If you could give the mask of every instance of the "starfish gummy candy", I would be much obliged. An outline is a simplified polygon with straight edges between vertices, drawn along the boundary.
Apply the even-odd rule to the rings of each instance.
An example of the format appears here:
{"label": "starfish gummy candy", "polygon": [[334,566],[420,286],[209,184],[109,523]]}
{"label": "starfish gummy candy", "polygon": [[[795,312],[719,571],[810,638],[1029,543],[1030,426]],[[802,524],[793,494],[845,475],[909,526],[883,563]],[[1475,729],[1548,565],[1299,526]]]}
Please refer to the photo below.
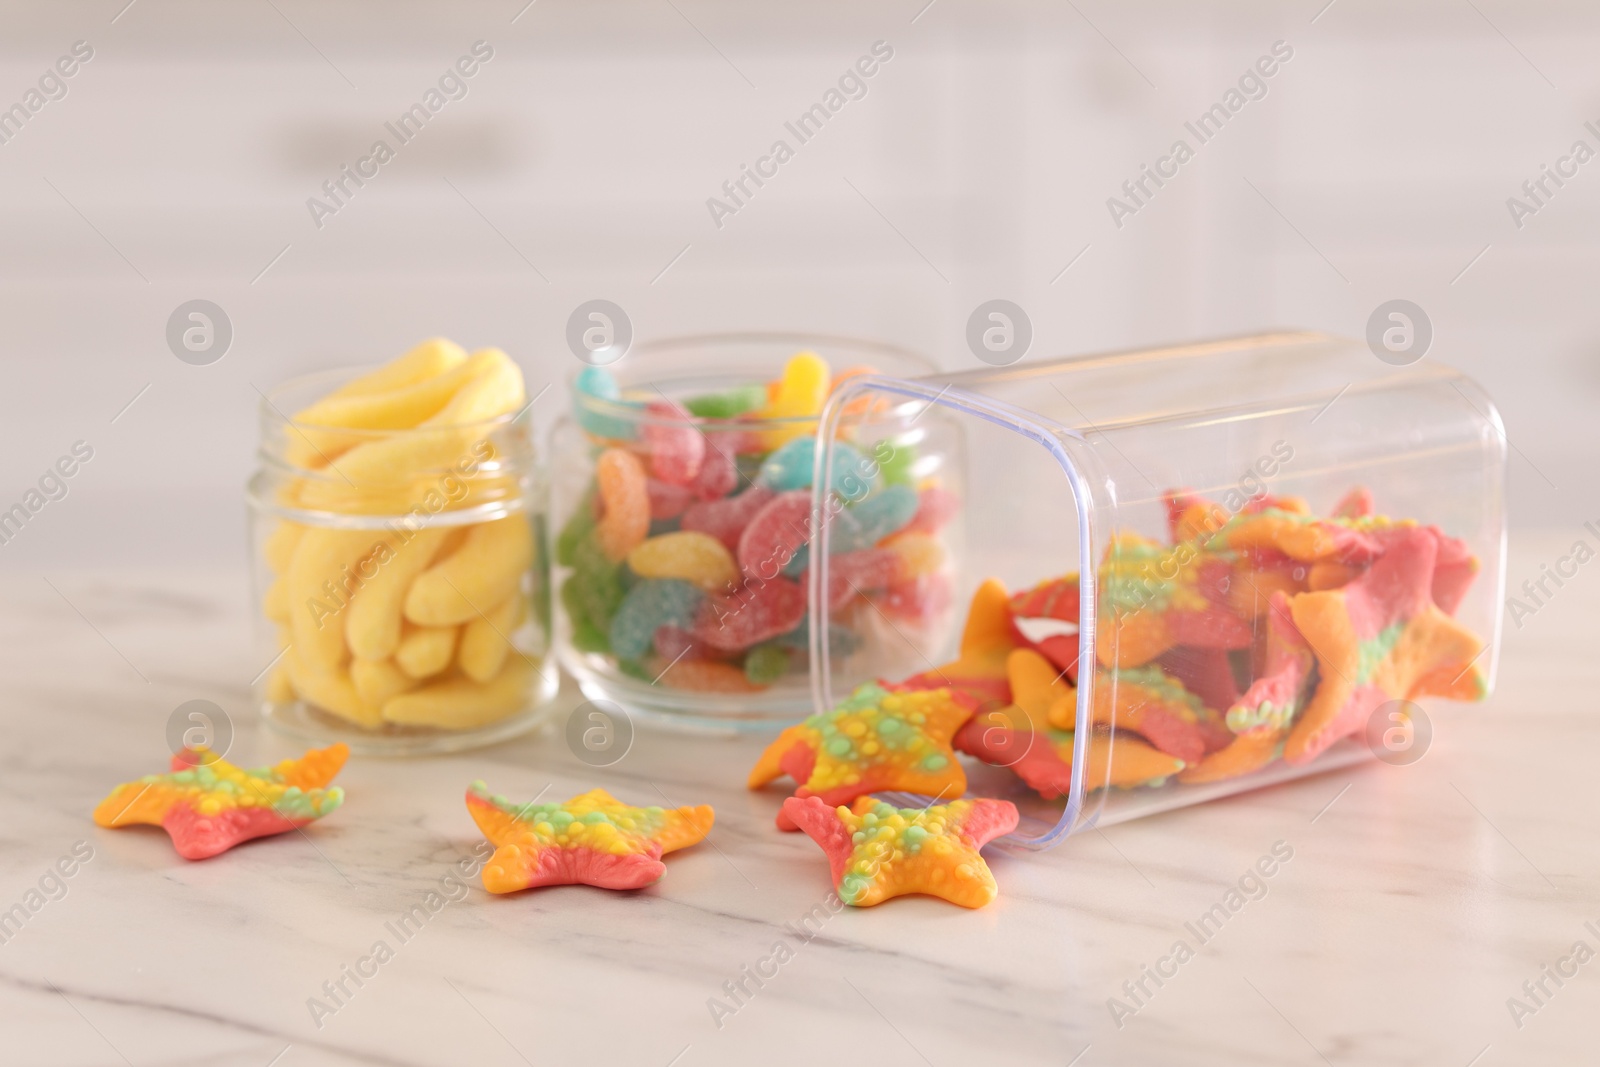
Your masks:
{"label": "starfish gummy candy", "polygon": [[1207,782],[1235,777],[1259,769],[1277,757],[1290,726],[1303,705],[1302,692],[1315,666],[1312,650],[1293,622],[1288,597],[1279,591],[1273,598],[1263,670],[1245,693],[1228,709],[1226,722],[1234,737],[1227,747],[1213,753],[1180,775],[1180,781],[1191,783]]}
{"label": "starfish gummy candy", "polygon": [[[951,747],[952,736],[974,714],[975,702],[950,689],[892,692],[871,683],[860,686],[849,698],[827,713],[816,715],[786,729],[765,751],[749,775],[748,786],[754,790],[786,773],[797,782],[796,797],[818,796],[827,804],[842,804],[878,790],[898,790],[930,796],[960,796],[966,789],[966,777]],[[779,828],[795,829],[779,812]]]}
{"label": "starfish gummy candy", "polygon": [[1438,555],[1438,539],[1428,529],[1413,527],[1389,537],[1386,550],[1361,577],[1340,589],[1300,594],[1289,601],[1293,621],[1314,652],[1320,669],[1316,691],[1288,737],[1284,758],[1290,764],[1305,764],[1337,741],[1362,729],[1371,713],[1386,701],[1428,695],[1469,698],[1483,694],[1483,676],[1474,662],[1483,645],[1475,635],[1445,614],[1433,601],[1434,570]]}
{"label": "starfish gummy candy", "polygon": [[480,780],[471,785],[465,799],[471,816],[496,850],[483,869],[483,885],[490,893],[502,894],[542,886],[578,884],[621,890],[642,888],[659,880],[666,870],[660,856],[702,841],[712,828],[715,812],[707,805],[666,809],[658,806],[634,807],[622,803],[603,789],[595,789],[564,802],[516,804],[490,792]]}
{"label": "starfish gummy candy", "polygon": [[821,846],[828,857],[832,878],[841,902],[863,908],[904,894],[930,894],[967,908],[979,908],[993,901],[999,892],[986,862],[979,855],[982,846],[1017,827],[1018,811],[1010,802],[985,798],[957,801],[925,808],[900,808],[863,796],[851,807],[832,807],[819,798],[790,797],[784,804],[784,814]]}
{"label": "starfish gummy candy", "polygon": [[286,759],[272,767],[249,770],[238,768],[203,748],[187,749],[171,758],[171,771],[118,785],[93,812],[95,824],[113,829],[135,824],[161,825],[168,833],[178,853],[189,861],[209,858],[247,840],[296,830],[340,807],[345,795],[340,787],[327,787],[348,757],[348,746],[339,743],[320,750],[311,750],[299,759]]}

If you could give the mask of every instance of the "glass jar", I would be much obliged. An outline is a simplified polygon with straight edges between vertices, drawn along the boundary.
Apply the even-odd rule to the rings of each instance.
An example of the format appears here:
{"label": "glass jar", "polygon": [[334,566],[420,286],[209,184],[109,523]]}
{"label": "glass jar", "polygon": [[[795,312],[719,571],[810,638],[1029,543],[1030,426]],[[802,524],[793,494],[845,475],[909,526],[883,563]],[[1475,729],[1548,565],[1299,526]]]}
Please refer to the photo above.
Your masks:
{"label": "glass jar", "polygon": [[[889,345],[819,335],[749,334],[682,338],[639,346],[614,368],[587,367],[573,380],[573,411],[554,428],[552,440],[552,508],[556,523],[556,645],[563,664],[589,698],[607,698],[635,712],[715,728],[761,728],[805,714],[812,698],[808,680],[811,604],[804,594],[810,539],[822,525],[838,530],[828,633],[836,670],[862,680],[924,664],[946,644],[956,617],[952,592],[960,567],[964,467],[959,424],[921,401],[874,402],[850,409],[833,428],[839,443],[819,510],[811,509],[817,410],[784,416],[779,383],[796,354],[809,353],[827,363],[820,390],[868,372],[919,376],[933,369],[926,359]],[[851,448],[857,438],[873,442],[868,451]]]}
{"label": "glass jar", "polygon": [[260,406],[260,464],[247,489],[255,599],[265,663],[257,688],[265,722],[311,743],[346,742],[354,753],[412,755],[460,750],[508,738],[534,727],[560,682],[554,665],[547,662],[550,600],[543,503],[546,490],[532,441],[527,410],[477,423],[421,426],[402,430],[358,430],[298,423],[288,417],[372,368],[327,371],[293,380],[263,396]]}
{"label": "glass jar", "polygon": [[[977,712],[955,737],[955,749],[973,757],[969,790],[1017,799],[1024,812],[1023,844],[1044,848],[1074,832],[1376,758],[1400,766],[1422,757],[1433,730],[1422,702],[1483,700],[1492,686],[1499,640],[1505,542],[1506,438],[1493,402],[1465,375],[1432,361],[1396,367],[1357,342],[1299,332],[907,379],[853,378],[834,394],[822,421],[823,464],[850,409],[865,403],[925,403],[964,421],[973,467],[993,474],[973,484],[969,505],[975,571],[995,581],[968,584],[972,605],[959,658],[896,682],[918,688],[953,687],[968,694]],[[852,685],[851,672],[834,671],[826,641],[813,641],[815,705],[830,708]],[[830,579],[825,565],[812,576],[813,595]],[[826,529],[814,549],[829,561]]]}

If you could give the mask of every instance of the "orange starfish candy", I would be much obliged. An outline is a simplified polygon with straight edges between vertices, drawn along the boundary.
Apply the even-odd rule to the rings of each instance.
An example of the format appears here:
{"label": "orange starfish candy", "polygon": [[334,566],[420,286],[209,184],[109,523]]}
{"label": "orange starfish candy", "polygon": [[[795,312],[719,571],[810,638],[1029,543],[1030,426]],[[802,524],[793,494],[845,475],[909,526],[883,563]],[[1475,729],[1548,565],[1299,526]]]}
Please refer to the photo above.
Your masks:
{"label": "orange starfish candy", "polygon": [[976,591],[970,606],[960,644],[960,654],[957,660],[905,679],[897,688],[922,689],[952,687],[964,690],[980,700],[996,700],[1007,704],[1011,699],[1007,677],[1007,657],[1020,643],[1012,628],[1009,598],[1004,585],[996,579],[987,579]]}
{"label": "orange starfish candy", "polygon": [[561,803],[515,805],[502,796],[490,794],[485,782],[474,782],[466,794],[467,808],[483,834],[498,848],[483,869],[483,885],[489,892],[501,894],[539,886],[582,884],[618,890],[643,888],[659,880],[666,870],[660,856],[703,841],[715,820],[711,806],[669,808],[628,806],[599,788]]}
{"label": "orange starfish candy", "polygon": [[1016,828],[1019,812],[1010,802],[981,798],[922,808],[903,809],[863,796],[851,807],[832,807],[820,799],[792,797],[784,802],[785,813],[825,850],[839,899],[849,906],[868,907],[899,895],[930,894],[967,908],[979,908],[994,900],[998,892],[993,876],[979,851],[987,842]]}
{"label": "orange starfish candy", "polygon": [[1287,739],[1284,758],[1290,764],[1306,764],[1337,741],[1362,729],[1372,712],[1387,701],[1429,695],[1466,699],[1480,698],[1487,693],[1484,677],[1474,662],[1483,645],[1474,634],[1445,614],[1434,602],[1432,590],[1439,547],[1437,535],[1425,528],[1413,527],[1388,531],[1386,550],[1361,577],[1340,589],[1300,594],[1289,602],[1294,623],[1313,649],[1321,671],[1314,696]]}
{"label": "orange starfish candy", "polygon": [[[992,764],[1009,767],[1030,788],[1047,799],[1069,794],[1076,732],[1050,728],[1037,732],[1015,728],[997,712],[980,714],[957,735],[957,749]],[[1159,750],[1131,731],[1118,731],[1113,735],[1097,730],[1089,735],[1085,787],[1088,792],[1111,786],[1127,788],[1161,784],[1187,766],[1183,760]]]}
{"label": "orange starfish candy", "polygon": [[[869,682],[836,708],[786,729],[764,752],[748,778],[749,788],[756,789],[786,773],[798,783],[796,797],[818,796],[830,805],[846,803],[866,794],[883,790],[899,790],[930,796],[960,796],[966,789],[966,777],[950,745],[955,732],[973,715],[975,702],[965,694],[946,689],[892,692]],[[785,816],[785,808],[777,816],[780,829],[797,829]]]}
{"label": "orange starfish candy", "polygon": [[345,793],[338,787],[326,788],[348,757],[348,746],[338,743],[322,750],[311,750],[299,759],[286,759],[273,767],[245,770],[228,763],[205,748],[187,749],[171,758],[171,772],[121,784],[93,811],[95,824],[112,829],[142,823],[164,827],[181,857],[192,860],[209,858],[247,840],[300,828],[341,806]]}
{"label": "orange starfish candy", "polygon": [[1272,599],[1263,672],[1227,711],[1227,725],[1236,734],[1230,745],[1180,774],[1180,781],[1187,783],[1211,782],[1236,777],[1258,769],[1275,759],[1293,720],[1301,705],[1302,691],[1311,674],[1315,657],[1292,620],[1288,597],[1278,591]]}

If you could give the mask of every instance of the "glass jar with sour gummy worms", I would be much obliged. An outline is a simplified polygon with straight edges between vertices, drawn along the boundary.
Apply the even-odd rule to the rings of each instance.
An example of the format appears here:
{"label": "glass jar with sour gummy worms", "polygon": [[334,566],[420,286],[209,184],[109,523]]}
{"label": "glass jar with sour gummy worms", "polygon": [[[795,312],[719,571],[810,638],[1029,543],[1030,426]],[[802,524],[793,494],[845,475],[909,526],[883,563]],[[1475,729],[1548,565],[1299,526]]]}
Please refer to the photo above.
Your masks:
{"label": "glass jar with sour gummy worms", "polygon": [[953,592],[960,567],[964,466],[960,425],[925,402],[874,400],[857,405],[840,420],[825,491],[814,504],[817,415],[838,385],[862,373],[921,376],[934,368],[925,358],[892,346],[836,337],[750,333],[675,339],[639,346],[615,366],[588,365],[573,377],[571,413],[554,428],[551,446],[552,509],[556,523],[556,648],[587,697],[674,722],[719,728],[760,728],[810,710],[810,543],[823,526],[832,530],[827,637],[834,671],[862,680],[927,668],[958,621]]}
{"label": "glass jar with sour gummy worms", "polygon": [[260,466],[248,486],[257,613],[263,640],[259,703],[268,724],[308,741],[345,741],[355,753],[409,755],[456,750],[500,740],[534,727],[559,684],[555,665],[547,662],[550,599],[543,507],[545,483],[536,462],[521,371],[497,348],[469,354],[448,341],[434,339],[381,367],[334,370],[293,380],[262,396]]}

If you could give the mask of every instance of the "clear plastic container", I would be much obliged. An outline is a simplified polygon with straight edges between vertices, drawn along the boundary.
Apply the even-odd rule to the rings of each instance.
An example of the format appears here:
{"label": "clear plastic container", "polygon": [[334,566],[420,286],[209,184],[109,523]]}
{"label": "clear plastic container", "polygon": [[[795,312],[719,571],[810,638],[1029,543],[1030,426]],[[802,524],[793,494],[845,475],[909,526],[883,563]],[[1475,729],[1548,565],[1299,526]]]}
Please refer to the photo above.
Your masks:
{"label": "clear plastic container", "polygon": [[554,664],[547,662],[550,594],[544,511],[546,489],[531,437],[527,410],[477,423],[427,426],[402,430],[356,430],[295,423],[285,412],[297,412],[373,367],[329,371],[289,381],[263,397],[260,407],[260,466],[246,489],[251,513],[251,554],[263,669],[258,685],[261,711],[268,725],[316,744],[343,740],[357,753],[415,756],[474,747],[516,735],[538,724],[560,681]]}
{"label": "clear plastic container", "polygon": [[[1025,817],[1015,841],[1042,849],[1075,832],[1374,758],[1401,765],[1421,757],[1432,731],[1421,701],[1482,699],[1492,686],[1498,648],[1505,544],[1505,437],[1494,405],[1475,383],[1440,363],[1389,366],[1359,343],[1316,334],[1284,333],[919,378],[862,377],[840,387],[823,416],[822,441],[831,442],[852,404],[920,402],[963,422],[972,468],[986,473],[969,487],[971,593],[982,574],[1001,580],[1006,597],[989,587],[963,654],[910,680],[916,686],[955,685],[982,703],[955,747],[971,755],[968,792],[1017,799]],[[813,617],[814,704],[827,709],[848,692],[854,673],[831,670],[824,610]],[[813,597],[829,579],[824,565],[812,577]],[[826,528],[818,555],[828,560]]]}
{"label": "clear plastic container", "polygon": [[[808,607],[802,579],[809,564],[808,540],[818,525],[849,531],[831,542],[841,561],[830,598],[833,670],[853,680],[921,669],[946,642],[960,616],[953,590],[960,570],[964,457],[959,422],[917,400],[882,400],[842,409],[833,427],[840,466],[814,514],[810,495],[816,414],[771,418],[767,388],[798,353],[813,352],[829,365],[835,390],[865,367],[882,374],[917,376],[932,371],[928,360],[892,346],[836,337],[776,333],[679,338],[639,346],[599,379],[614,396],[596,396],[594,367],[573,380],[573,411],[554,428],[551,447],[552,513],[556,521],[556,644],[562,663],[590,699],[604,698],[663,721],[721,729],[758,729],[792,720],[810,708]],[[617,542],[604,537],[608,508],[597,472],[602,463],[623,483],[644,479],[651,521]],[[673,555],[672,537],[698,561],[682,573],[650,551]],[[695,474],[676,459],[685,437],[693,447]],[[870,450],[843,453],[857,440],[873,442]]]}

